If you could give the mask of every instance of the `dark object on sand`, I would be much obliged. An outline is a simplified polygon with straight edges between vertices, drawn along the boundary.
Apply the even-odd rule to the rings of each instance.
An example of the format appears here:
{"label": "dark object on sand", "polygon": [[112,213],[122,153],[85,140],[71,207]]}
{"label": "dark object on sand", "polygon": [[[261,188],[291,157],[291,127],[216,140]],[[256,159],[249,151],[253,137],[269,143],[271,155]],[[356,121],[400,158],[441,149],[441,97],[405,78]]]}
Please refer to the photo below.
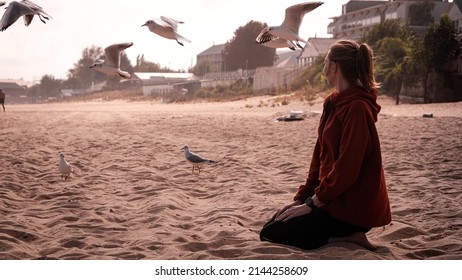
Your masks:
{"label": "dark object on sand", "polygon": [[422,117],[427,118],[433,118],[433,114],[429,113],[425,113],[427,114],[423,114]]}
{"label": "dark object on sand", "polygon": [[277,118],[277,121],[300,121],[304,119],[304,116],[303,111],[290,111],[288,115],[281,117]]}

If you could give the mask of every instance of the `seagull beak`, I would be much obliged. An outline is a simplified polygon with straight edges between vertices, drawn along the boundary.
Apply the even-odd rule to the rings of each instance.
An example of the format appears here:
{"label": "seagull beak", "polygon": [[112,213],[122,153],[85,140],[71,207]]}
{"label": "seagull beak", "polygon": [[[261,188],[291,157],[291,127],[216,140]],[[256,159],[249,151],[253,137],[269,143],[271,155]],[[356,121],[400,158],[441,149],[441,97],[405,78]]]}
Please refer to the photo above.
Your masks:
{"label": "seagull beak", "polygon": [[146,23],[141,26],[142,27],[148,25]]}

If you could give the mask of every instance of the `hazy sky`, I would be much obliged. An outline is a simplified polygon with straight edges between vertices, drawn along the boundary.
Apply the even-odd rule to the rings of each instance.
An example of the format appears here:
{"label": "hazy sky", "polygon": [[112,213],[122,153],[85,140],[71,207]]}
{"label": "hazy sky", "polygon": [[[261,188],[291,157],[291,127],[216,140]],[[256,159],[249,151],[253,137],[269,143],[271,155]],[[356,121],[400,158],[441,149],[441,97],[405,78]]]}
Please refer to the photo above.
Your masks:
{"label": "hazy sky", "polygon": [[[126,50],[127,55],[134,65],[138,54],[145,54],[145,59],[175,70],[187,69],[196,63],[196,55],[214,44],[223,44],[232,38],[236,29],[252,20],[273,25],[280,25],[284,18],[285,8],[303,1],[295,0],[278,1],[272,0],[167,0],[163,1],[145,0],[120,1],[116,0],[80,0],[76,1],[50,0],[32,0],[54,18],[43,24],[36,16],[30,26],[26,27],[21,19],[0,34],[0,79],[11,79],[38,80],[45,74],[52,75],[56,78],[65,79],[68,71],[80,57],[83,49],[93,45],[104,48],[110,44],[124,42],[134,42],[134,46]],[[341,15],[341,7],[349,0],[326,0],[324,4],[306,15],[300,29],[300,35],[304,38],[315,37],[331,37],[327,32],[327,26],[331,22],[330,17]],[[186,22],[178,27],[179,33],[192,41],[183,47],[174,41],[163,38],[149,31],[147,27],[141,27],[147,20],[165,16]],[[0,15],[3,15],[4,7],[0,7]]]}

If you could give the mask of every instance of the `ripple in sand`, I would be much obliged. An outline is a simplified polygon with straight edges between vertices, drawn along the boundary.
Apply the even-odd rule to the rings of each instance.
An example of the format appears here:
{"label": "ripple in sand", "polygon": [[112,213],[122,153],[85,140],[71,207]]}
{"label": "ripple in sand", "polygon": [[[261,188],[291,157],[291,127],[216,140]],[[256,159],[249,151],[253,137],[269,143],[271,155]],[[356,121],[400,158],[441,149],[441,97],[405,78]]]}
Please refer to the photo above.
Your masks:
{"label": "ripple in sand", "polygon": [[0,233],[3,233],[14,238],[14,239],[26,242],[32,242],[38,239],[38,236],[35,235],[27,232],[25,231],[19,231],[17,230],[0,228]]}

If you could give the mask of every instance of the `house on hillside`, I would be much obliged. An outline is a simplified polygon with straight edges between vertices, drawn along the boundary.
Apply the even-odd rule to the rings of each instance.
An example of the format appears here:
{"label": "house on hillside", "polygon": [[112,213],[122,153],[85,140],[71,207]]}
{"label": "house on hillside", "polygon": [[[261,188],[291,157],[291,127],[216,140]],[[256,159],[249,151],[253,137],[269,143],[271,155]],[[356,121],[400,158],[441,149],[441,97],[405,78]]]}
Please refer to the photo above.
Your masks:
{"label": "house on hillside", "polygon": [[455,23],[458,33],[462,33],[462,0],[454,0],[448,10],[448,15]]}
{"label": "house on hillside", "polygon": [[13,103],[19,103],[26,102],[27,93],[27,89],[33,84],[31,82],[27,82],[23,80],[4,79],[0,79],[0,88],[5,92],[6,96],[6,102]]}
{"label": "house on hillside", "polygon": [[206,60],[211,66],[211,72],[217,72],[226,71],[224,64],[224,62],[222,56],[222,51],[224,50],[225,44],[220,44],[218,45],[214,45],[205,50],[197,55],[197,60],[196,64],[198,65],[205,62]]}
{"label": "house on hillside", "polygon": [[200,89],[201,84],[198,78],[194,74],[190,73],[175,73],[141,72],[135,72],[133,76],[134,79],[139,79],[140,83],[141,83],[143,95],[147,96],[152,95],[160,97],[164,97],[173,94],[182,93],[186,93],[190,94],[195,92]]}
{"label": "house on hillside", "polygon": [[[399,19],[404,24],[410,22],[409,11],[411,5],[420,2],[413,0],[374,1],[353,1],[348,2],[342,6],[342,13],[340,16],[332,17],[332,21],[328,26],[328,34],[332,34],[334,38],[340,38],[359,39],[376,25],[381,23],[388,19]],[[434,0],[434,7],[432,13],[435,22],[438,22],[443,14],[447,12],[451,4],[446,0]],[[421,33],[428,27],[422,26],[413,26],[411,22],[410,27]]]}
{"label": "house on hillside", "polygon": [[316,38],[308,38],[308,42],[298,58],[298,65],[301,67],[307,67],[311,65],[318,57],[326,55],[328,51],[330,46],[337,41],[337,39],[331,38],[320,38],[314,37]]}
{"label": "house on hillside", "polygon": [[291,51],[282,53],[278,53],[279,58],[276,62],[273,67],[258,67],[254,76],[253,90],[257,92],[268,92],[275,91],[279,89],[288,90],[292,82],[297,79],[303,70],[314,62],[314,61],[318,56],[326,54],[330,45],[338,39],[328,38],[308,38],[308,42],[302,50]]}

